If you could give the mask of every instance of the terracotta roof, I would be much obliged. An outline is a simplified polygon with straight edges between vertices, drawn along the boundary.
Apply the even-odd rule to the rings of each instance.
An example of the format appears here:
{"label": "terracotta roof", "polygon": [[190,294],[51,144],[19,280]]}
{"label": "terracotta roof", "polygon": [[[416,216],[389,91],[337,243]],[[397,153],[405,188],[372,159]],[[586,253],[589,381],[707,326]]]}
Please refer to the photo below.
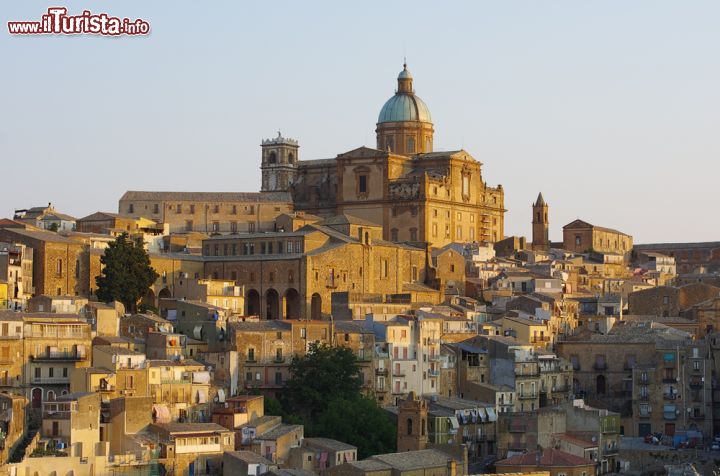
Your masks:
{"label": "terracotta roof", "polygon": [[594,461],[576,456],[556,449],[546,449],[541,451],[537,451],[515,456],[504,460],[497,461],[495,464],[498,466],[522,466],[545,467],[563,467],[586,466],[594,466]]}

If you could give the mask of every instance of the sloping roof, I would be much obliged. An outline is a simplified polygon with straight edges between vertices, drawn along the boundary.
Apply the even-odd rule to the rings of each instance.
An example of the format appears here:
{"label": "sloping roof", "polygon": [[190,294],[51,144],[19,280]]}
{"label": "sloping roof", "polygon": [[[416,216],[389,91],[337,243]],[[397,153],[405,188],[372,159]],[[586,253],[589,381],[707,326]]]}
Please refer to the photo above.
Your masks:
{"label": "sloping roof", "polygon": [[167,201],[171,200],[180,201],[202,201],[225,202],[292,202],[291,194],[287,192],[174,192],[152,191],[127,191],[119,200],[148,200]]}
{"label": "sloping roof", "polygon": [[613,229],[594,225],[579,219],[577,219],[572,222],[564,226],[563,229],[575,229],[590,228],[611,233],[620,234],[626,236],[631,236],[618,230]]}
{"label": "sloping roof", "polygon": [[426,468],[439,467],[445,467],[452,458],[451,456],[439,450],[433,449],[424,449],[426,450],[410,451],[398,453],[382,454],[373,456],[368,459],[370,459],[382,462],[402,471],[408,471]]}
{"label": "sloping roof", "polygon": [[305,438],[304,443],[311,445],[315,445],[320,446],[331,449],[335,451],[344,451],[357,449],[357,447],[343,442],[338,440],[327,438],[316,437],[314,438]]}
{"label": "sloping roof", "polygon": [[583,458],[555,449],[547,449],[540,451],[536,451],[516,456],[503,460],[498,461],[494,464],[498,466],[511,466],[556,467],[593,466],[596,464],[592,460]]}
{"label": "sloping roof", "polygon": [[357,225],[377,227],[381,227],[382,225],[351,215],[347,214],[340,214],[326,219],[318,224],[322,226],[345,225],[351,225],[349,224]]}
{"label": "sloping roof", "polygon": [[18,236],[25,237],[41,241],[58,243],[73,244],[81,244],[78,242],[70,239],[53,232],[47,231],[40,231],[23,229],[13,228],[7,228],[4,230],[8,233],[14,234]]}

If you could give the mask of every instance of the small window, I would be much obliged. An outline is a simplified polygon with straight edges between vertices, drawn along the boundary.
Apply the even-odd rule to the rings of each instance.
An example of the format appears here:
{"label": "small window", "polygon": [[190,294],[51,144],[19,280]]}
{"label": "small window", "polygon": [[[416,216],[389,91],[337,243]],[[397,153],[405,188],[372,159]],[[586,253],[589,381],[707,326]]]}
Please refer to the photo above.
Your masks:
{"label": "small window", "polygon": [[367,193],[368,191],[368,179],[367,175],[359,175],[358,178],[358,192],[362,194]]}

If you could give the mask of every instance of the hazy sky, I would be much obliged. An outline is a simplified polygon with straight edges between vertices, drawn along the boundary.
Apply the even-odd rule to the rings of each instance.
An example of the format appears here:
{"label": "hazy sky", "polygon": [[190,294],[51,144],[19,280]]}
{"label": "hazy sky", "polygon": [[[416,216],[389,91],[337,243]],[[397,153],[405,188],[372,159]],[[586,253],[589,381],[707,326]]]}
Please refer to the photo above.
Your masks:
{"label": "hazy sky", "polygon": [[[506,234],[530,235],[531,204],[540,190],[550,205],[551,239],[560,239],[563,225],[576,218],[629,232],[637,242],[720,240],[718,201],[720,162],[720,1],[545,1],[441,2],[361,1],[153,2],[141,1],[49,2],[5,0],[0,8],[0,164],[3,178],[0,188],[0,215],[11,216],[13,209],[53,203],[59,210],[80,217],[98,210],[117,211],[118,200],[125,190],[254,191],[260,187],[260,141],[281,131],[300,141],[300,159],[328,158],[362,145],[375,146],[375,124],[380,107],[393,93],[406,54],[417,93],[428,104],[435,124],[435,150],[465,149],[483,163],[484,178],[490,185],[502,184],[506,192]],[[150,21],[150,36],[110,38],[86,36],[10,37],[7,20],[35,20],[54,5],[66,5],[73,14],[83,9]]]}

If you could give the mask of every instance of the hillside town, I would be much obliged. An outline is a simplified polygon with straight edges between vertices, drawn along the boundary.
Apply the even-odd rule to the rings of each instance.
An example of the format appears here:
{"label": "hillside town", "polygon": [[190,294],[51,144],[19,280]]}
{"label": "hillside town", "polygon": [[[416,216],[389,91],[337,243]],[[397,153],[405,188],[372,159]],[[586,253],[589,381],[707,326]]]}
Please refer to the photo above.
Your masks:
{"label": "hillside town", "polygon": [[[410,70],[403,64],[394,93],[381,109],[376,124],[376,144],[338,153],[335,157],[300,159],[300,142],[278,133],[262,141],[258,155],[262,181],[257,192],[174,192],[130,190],[117,199],[117,208],[80,217],[54,207],[50,190],[46,207],[29,203],[0,222],[0,476],[102,474],[288,476],[457,476],[473,474],[519,474],[565,476],[667,474],[667,467],[693,466],[698,474],[716,474],[720,447],[720,242],[637,244],[630,230],[617,230],[588,216],[563,224],[553,222],[553,205],[536,189],[537,199],[527,205],[528,237],[505,235],[505,195],[514,193],[484,176],[481,162],[464,149],[441,151],[434,149],[434,126],[428,106],[416,95]],[[371,401],[392,432],[390,445],[375,453],[371,434],[327,430],[334,426],[296,418],[284,405],[298,384],[297,371],[319,351],[341,350],[352,356],[362,402]],[[131,301],[107,290],[124,284],[110,281],[110,252],[121,243],[136,243],[148,260],[153,280]],[[319,413],[327,420],[332,405]]]}

